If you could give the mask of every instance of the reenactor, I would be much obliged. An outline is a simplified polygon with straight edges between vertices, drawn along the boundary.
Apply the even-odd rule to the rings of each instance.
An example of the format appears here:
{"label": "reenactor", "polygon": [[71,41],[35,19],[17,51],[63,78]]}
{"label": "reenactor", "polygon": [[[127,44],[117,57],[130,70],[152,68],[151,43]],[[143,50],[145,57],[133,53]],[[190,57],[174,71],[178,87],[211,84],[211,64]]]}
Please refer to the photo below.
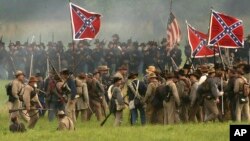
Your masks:
{"label": "reenactor", "polygon": [[100,62],[101,64],[101,58],[103,58],[104,54],[103,48],[101,46],[101,41],[100,43],[99,39],[96,39],[94,43],[96,47],[93,49],[92,53],[92,57],[94,61],[94,68],[97,68],[100,64],[101,66]]}
{"label": "reenactor", "polygon": [[58,126],[57,130],[60,131],[70,131],[75,130],[74,122],[73,122],[71,118],[66,115],[64,111],[58,111],[57,115],[58,117]]}
{"label": "reenactor", "polygon": [[[93,109],[94,114],[95,114],[98,121],[101,121],[103,117],[104,112],[106,112],[106,107],[103,106],[102,102],[104,98],[104,89],[100,82],[99,83],[100,73],[97,71],[95,71],[92,78],[88,78],[87,83],[88,90],[89,96],[89,101],[91,109]],[[91,117],[93,113],[92,114],[90,110],[88,117],[88,119],[89,121]]]}
{"label": "reenactor", "polygon": [[24,88],[24,92],[22,96],[20,97],[23,102],[25,109],[26,107],[27,113],[25,114],[24,115],[30,118],[28,122],[28,128],[34,128],[39,118],[39,114],[37,108],[37,107],[42,108],[43,108],[39,100],[37,93],[37,83],[38,81],[36,77],[35,76],[31,76],[29,79],[28,86],[27,84]]}
{"label": "reenactor", "polygon": [[146,118],[145,111],[143,103],[143,98],[145,97],[146,89],[147,89],[145,83],[141,81],[138,78],[138,73],[131,72],[128,77],[129,81],[130,79],[131,81],[128,85],[128,90],[127,94],[128,96],[129,102],[132,107],[128,107],[130,108],[131,116],[131,125],[135,125],[138,117],[138,110],[140,115],[141,120],[141,124],[144,125],[146,124]]}
{"label": "reenactor", "polygon": [[170,51],[170,57],[173,57],[171,58],[175,61],[177,66],[179,67],[180,66],[182,61],[182,56],[181,58],[182,54],[182,53],[180,49],[179,48],[179,44],[175,44],[177,45]]}
{"label": "reenactor", "polygon": [[122,86],[121,84],[122,95],[125,96],[127,92],[127,76],[128,68],[127,67],[123,65],[124,66],[119,67],[118,70],[114,75],[114,77],[118,77],[122,78]]}
{"label": "reenactor", "polygon": [[10,126],[9,125],[9,129],[12,133],[21,132],[25,132],[26,130],[25,126],[24,125],[24,124],[19,121],[18,116],[12,116],[11,118],[11,122],[12,122]]}
{"label": "reenactor", "polygon": [[[47,107],[46,102],[46,98],[45,87],[45,83],[43,79],[42,74],[41,75],[40,71],[38,71],[35,76],[37,78],[38,82],[37,81],[38,94],[39,100],[43,107]],[[42,110],[43,111],[39,111],[39,116],[44,116],[46,111]]]}
{"label": "reenactor", "polygon": [[178,93],[181,101],[180,110],[180,118],[184,123],[188,122],[188,118],[189,112],[188,114],[190,103],[190,99],[189,95],[191,87],[191,83],[189,79],[186,76],[184,72],[185,71],[181,69],[180,71],[179,69],[178,76],[178,81],[176,85],[177,85]]}
{"label": "reenactor", "polygon": [[203,121],[203,117],[202,108],[200,105],[202,99],[199,94],[198,96],[197,90],[199,86],[198,81],[200,79],[200,75],[202,75],[197,71],[195,72],[190,74],[189,77],[191,82],[190,99],[191,100],[190,103],[189,120],[189,121],[194,122],[196,122],[196,119],[198,122],[202,122]]}
{"label": "reenactor", "polygon": [[155,123],[155,119],[154,114],[155,114],[155,110],[152,104],[152,101],[154,97],[156,88],[159,86],[159,81],[158,83],[157,76],[156,77],[155,73],[150,73],[148,76],[149,82],[145,96],[144,101],[143,101],[146,105],[146,117],[147,123]]}
{"label": "reenactor", "polygon": [[204,101],[205,117],[204,121],[206,122],[208,121],[212,121],[217,119],[219,115],[219,111],[217,105],[217,104],[219,101],[218,97],[224,94],[222,93],[224,92],[219,92],[219,91],[216,84],[214,79],[215,73],[215,72],[214,68],[212,68],[208,71],[208,75],[207,78],[199,87],[197,91],[198,93],[204,97]]}
{"label": "reenactor", "polygon": [[119,77],[114,77],[113,79],[113,83],[114,87],[112,89],[112,98],[111,103],[115,104],[114,115],[115,113],[115,119],[114,126],[120,126],[122,122],[123,116],[123,111],[125,107],[124,99],[122,95],[120,87],[122,84],[122,79]]}
{"label": "reenactor", "polygon": [[63,80],[63,85],[61,87],[63,93],[67,93],[66,94],[68,97],[67,103],[65,108],[66,114],[69,117],[74,121],[72,122],[76,122],[75,105],[76,101],[75,98],[77,93],[75,81],[72,75],[71,75],[72,73],[67,69],[63,69],[60,73]]}
{"label": "reenactor", "polygon": [[165,84],[167,86],[170,88],[168,94],[170,95],[165,96],[164,101],[163,99],[164,121],[164,125],[169,124],[173,124],[175,122],[176,110],[177,112],[179,105],[180,107],[180,100],[178,92],[176,85],[173,80],[174,76],[174,73],[169,73],[167,74],[166,75],[166,80],[167,80]]}
{"label": "reenactor", "polygon": [[79,113],[81,114],[81,120],[82,122],[87,121],[88,112],[89,106],[89,98],[87,86],[86,81],[86,77],[87,77],[85,73],[80,73],[78,77],[76,79],[77,94],[76,103],[76,112],[78,117]]}
{"label": "reenactor", "polygon": [[140,63],[140,58],[138,50],[138,42],[134,42],[130,48],[128,49],[129,59],[129,67],[130,71],[138,71],[138,70]]}
{"label": "reenactor", "polygon": [[246,78],[242,75],[244,75],[244,72],[241,70],[237,70],[235,83],[234,84],[234,92],[237,98],[236,103],[236,112],[235,110],[236,116],[236,121],[241,122],[242,120],[242,115],[245,115],[245,120],[249,122],[250,121],[249,106],[249,83],[248,83]]}
{"label": "reenactor", "polygon": [[149,67],[145,70],[146,72],[146,74],[143,79],[144,82],[147,86],[149,84],[148,80],[148,76],[152,73],[155,73],[156,71],[156,70],[155,66],[147,66]]}
{"label": "reenactor", "polygon": [[[20,97],[21,93],[23,93],[25,85],[24,86],[25,76],[23,72],[18,70],[15,75],[16,78],[13,80],[12,85],[12,96],[10,96],[14,99],[10,100],[12,99],[9,99],[10,103],[10,109],[12,110],[20,108],[21,105],[20,104],[19,95]],[[14,112],[10,115],[13,116],[17,116],[18,114],[18,112]]]}
{"label": "reenactor", "polygon": [[228,72],[228,79],[229,77],[228,81],[227,86],[225,90],[225,91],[227,94],[227,96],[229,100],[229,107],[231,116],[231,120],[236,121],[236,112],[235,114],[236,108],[237,96],[234,92],[234,87],[235,81],[237,77],[236,76],[236,70],[234,69],[229,69]]}

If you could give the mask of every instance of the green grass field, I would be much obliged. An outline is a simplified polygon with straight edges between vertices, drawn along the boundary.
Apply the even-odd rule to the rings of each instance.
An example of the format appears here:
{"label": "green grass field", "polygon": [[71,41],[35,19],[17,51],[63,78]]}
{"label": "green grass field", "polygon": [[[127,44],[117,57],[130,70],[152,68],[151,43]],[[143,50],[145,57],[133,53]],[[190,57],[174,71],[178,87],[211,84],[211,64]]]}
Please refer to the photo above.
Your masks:
{"label": "green grass field", "polygon": [[126,113],[125,114],[124,121],[121,127],[113,127],[113,118],[112,116],[104,126],[105,127],[100,127],[98,122],[93,118],[93,120],[89,122],[85,123],[78,122],[76,126],[76,131],[70,132],[60,132],[56,131],[57,125],[57,120],[51,123],[45,118],[40,118],[35,129],[29,130],[25,133],[20,134],[16,134],[10,133],[8,129],[9,123],[6,104],[7,98],[5,94],[5,90],[4,86],[9,81],[0,81],[0,141],[52,141],[84,141],[82,140],[91,141],[155,141],[229,141],[229,127],[230,123],[218,123],[196,124],[183,124],[163,126],[159,125],[149,125],[142,127],[138,125],[138,126],[131,127],[128,122],[128,117]]}

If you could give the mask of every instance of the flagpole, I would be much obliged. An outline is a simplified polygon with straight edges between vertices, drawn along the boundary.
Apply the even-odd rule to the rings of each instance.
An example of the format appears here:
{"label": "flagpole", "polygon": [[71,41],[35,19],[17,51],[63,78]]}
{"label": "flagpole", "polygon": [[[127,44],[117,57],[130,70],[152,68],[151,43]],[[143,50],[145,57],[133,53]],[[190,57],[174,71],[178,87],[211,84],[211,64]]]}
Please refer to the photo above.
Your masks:
{"label": "flagpole", "polygon": [[172,0],[170,0],[170,14],[172,11]]}
{"label": "flagpole", "polygon": [[[73,32],[73,28],[71,27],[73,27],[71,19],[72,19],[71,10],[70,12],[70,16],[71,30],[72,43],[73,49],[73,54],[72,52],[73,58],[73,67],[74,69],[76,65],[75,60],[75,50],[76,52],[75,48],[75,44],[73,36],[74,36]],[[72,2],[73,1],[69,0],[68,0],[70,4]],[[73,73],[74,73],[74,72],[73,71]]]}

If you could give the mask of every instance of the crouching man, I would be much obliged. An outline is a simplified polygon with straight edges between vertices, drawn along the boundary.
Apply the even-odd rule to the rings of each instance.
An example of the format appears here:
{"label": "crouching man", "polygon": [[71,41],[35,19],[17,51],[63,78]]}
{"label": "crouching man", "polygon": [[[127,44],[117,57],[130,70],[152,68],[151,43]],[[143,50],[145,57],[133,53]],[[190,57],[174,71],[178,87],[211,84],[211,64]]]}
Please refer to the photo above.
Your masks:
{"label": "crouching man", "polygon": [[57,130],[60,131],[67,130],[71,131],[69,130],[75,130],[74,124],[72,120],[67,116],[66,115],[64,112],[65,111],[59,111],[57,115],[58,115],[58,126]]}
{"label": "crouching man", "polygon": [[13,116],[12,118],[11,116],[11,121],[13,123],[9,126],[9,130],[14,133],[17,132],[25,132],[26,130],[24,124],[19,122],[18,117],[19,116]]}

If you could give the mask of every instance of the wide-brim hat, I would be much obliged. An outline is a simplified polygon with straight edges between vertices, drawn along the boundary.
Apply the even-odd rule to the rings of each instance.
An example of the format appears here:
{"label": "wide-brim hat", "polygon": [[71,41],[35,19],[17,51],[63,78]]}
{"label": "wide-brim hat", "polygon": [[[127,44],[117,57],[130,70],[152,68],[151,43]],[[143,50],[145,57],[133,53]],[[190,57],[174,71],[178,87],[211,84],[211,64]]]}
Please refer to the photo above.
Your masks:
{"label": "wide-brim hat", "polygon": [[157,78],[157,75],[155,73],[151,73],[148,75],[148,79],[155,78]]}
{"label": "wide-brim hat", "polygon": [[215,69],[214,68],[210,68],[208,71],[208,74],[215,73]]}
{"label": "wide-brim hat", "polygon": [[104,66],[98,66],[97,70],[100,71],[108,71],[109,70],[108,66],[102,65]]}
{"label": "wide-brim hat", "polygon": [[61,70],[60,73],[60,74],[69,75],[72,73],[68,70],[70,69],[65,68]]}
{"label": "wide-brim hat", "polygon": [[113,83],[115,83],[123,79],[120,77],[114,77],[113,79]]}
{"label": "wide-brim hat", "polygon": [[130,72],[128,76],[128,79],[132,79],[134,77],[138,77],[138,73],[136,72]]}
{"label": "wide-brim hat", "polygon": [[200,68],[200,71],[204,73],[208,72],[208,67],[206,65],[202,65]]}
{"label": "wide-brim hat", "polygon": [[57,115],[65,115],[65,112],[63,111],[58,111]]}
{"label": "wide-brim hat", "polygon": [[156,70],[155,66],[148,66],[148,68],[146,70],[147,73],[154,73]]}
{"label": "wide-brim hat", "polygon": [[29,79],[29,83],[32,82],[38,82],[38,80],[35,76],[31,76]]}
{"label": "wide-brim hat", "polygon": [[25,75],[22,71],[18,70],[17,70],[15,74],[16,78],[17,77],[21,75],[25,76]]}

